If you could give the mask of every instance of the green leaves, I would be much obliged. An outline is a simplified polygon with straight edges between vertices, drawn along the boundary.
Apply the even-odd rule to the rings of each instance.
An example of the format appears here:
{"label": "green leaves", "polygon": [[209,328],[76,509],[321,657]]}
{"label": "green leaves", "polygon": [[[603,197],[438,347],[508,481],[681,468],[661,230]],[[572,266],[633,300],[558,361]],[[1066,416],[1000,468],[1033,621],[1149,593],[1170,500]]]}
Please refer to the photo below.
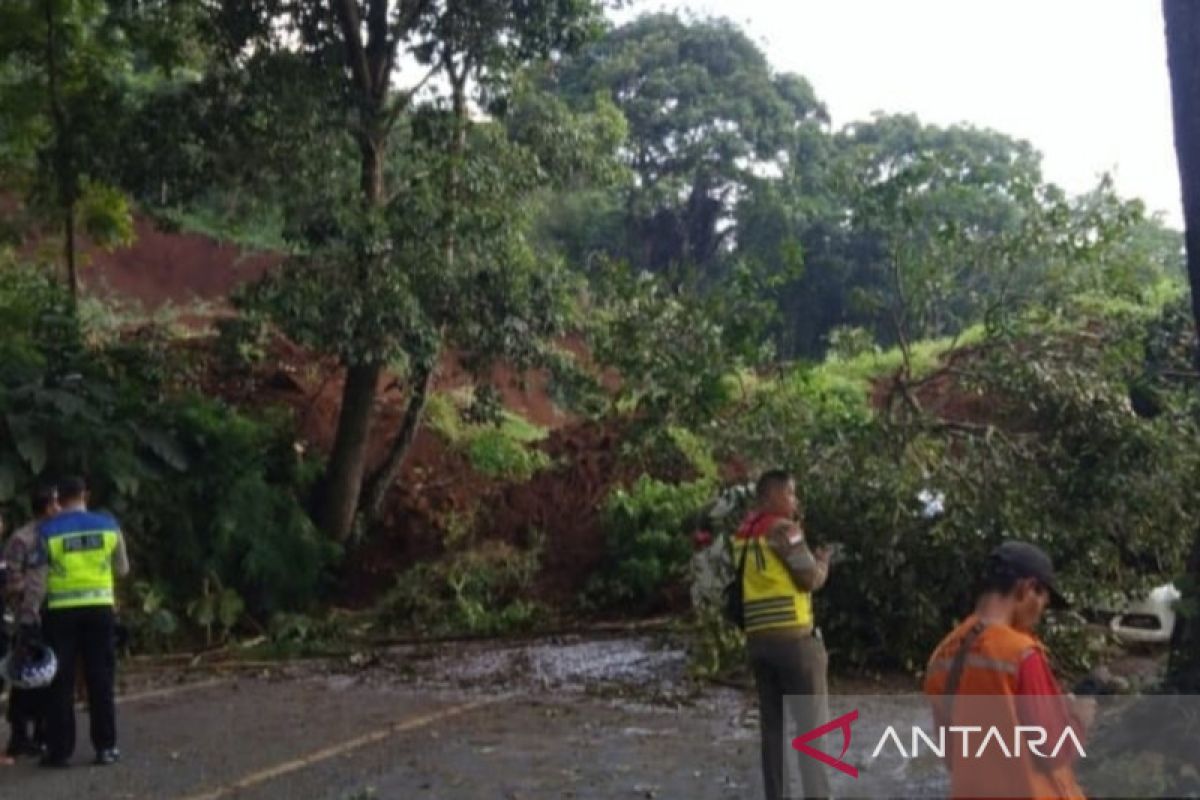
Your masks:
{"label": "green leaves", "polygon": [[[834,383],[839,363],[798,371],[759,386],[746,409],[717,432],[719,454],[752,458],[754,469],[784,465],[795,471],[806,509],[808,531],[814,543],[846,542],[848,555],[818,598],[818,614],[830,646],[843,662],[863,666],[920,669],[932,645],[972,605],[976,569],[992,545],[1010,537],[1039,543],[1053,556],[1064,586],[1078,608],[1108,608],[1176,576],[1184,565],[1200,501],[1193,484],[1200,468],[1200,429],[1188,383],[1167,376],[1189,368],[1190,349],[1175,346],[1191,338],[1190,318],[1182,302],[1157,319],[1152,313],[1073,319],[1069,325],[1024,324],[1014,336],[991,336],[929,371],[915,392],[925,412],[891,417],[879,409],[887,374],[866,383]],[[1128,399],[1134,381],[1154,386],[1160,397],[1160,413],[1151,419],[1136,415]],[[924,491],[945,496],[944,514],[926,515],[918,498]],[[1058,653],[1079,669],[1093,654],[1084,649]]]}
{"label": "green leaves", "polygon": [[[0,364],[0,503],[13,510],[39,481],[75,473],[88,476],[98,505],[114,512],[126,531],[138,575],[154,579],[146,586],[135,634],[141,646],[163,647],[176,632],[179,613],[204,593],[204,580],[221,583],[191,610],[214,631],[226,631],[247,612],[303,609],[316,598],[326,567],[337,552],[316,533],[302,505],[312,470],[298,463],[291,421],[267,415],[254,419],[235,413],[222,403],[176,392],[190,380],[186,374],[156,372],[162,343],[153,336],[115,343],[82,333],[87,349],[63,348],[61,328],[39,322],[58,313],[62,297],[45,274],[7,265],[0,269],[0,329],[7,347],[39,355],[15,370],[15,360]],[[177,367],[179,351],[170,351],[171,363]]]}
{"label": "green leaves", "polygon": [[465,633],[485,635],[499,635],[530,628],[545,616],[545,608],[529,599],[533,580],[540,567],[544,541],[536,535],[534,542],[527,549],[517,549],[506,543],[491,541],[461,549],[454,548],[438,561],[417,564],[399,576],[395,587],[380,605],[381,620],[389,629],[414,630],[423,633]]}
{"label": "green leaves", "polygon": [[179,472],[185,472],[189,467],[189,459],[177,440],[164,431],[145,427],[135,423],[133,427],[134,433],[140,441],[164,463]]}
{"label": "green leaves", "polygon": [[621,154],[635,178],[617,192],[624,214],[622,235],[606,241],[598,240],[596,250],[612,258],[628,260],[637,267],[660,271],[682,266],[696,267],[708,275],[719,275],[733,247],[735,228],[729,222],[760,174],[786,172],[798,137],[819,128],[826,114],[808,83],[798,76],[774,74],[760,49],[739,28],[724,20],[689,21],[670,14],[650,14],[617,29],[557,70],[552,85],[575,106],[591,103],[601,92],[622,112],[628,123],[628,142]]}
{"label": "green leaves", "polygon": [[[138,155],[128,155],[153,136],[154,127],[130,123],[147,97],[162,84],[163,73],[200,58],[193,48],[201,16],[196,3],[111,3],[106,0],[7,0],[0,11],[0,122],[0,172],[8,189],[20,191],[31,216],[41,223],[40,239],[52,231],[71,247],[65,259],[74,265],[76,225],[97,246],[110,247],[130,243],[134,235],[131,206],[121,184],[130,172],[123,168],[125,160],[137,161]],[[155,190],[165,193],[167,185],[159,172]],[[184,55],[189,49],[195,60]],[[72,268],[71,281],[78,281]]]}
{"label": "green leaves", "polygon": [[692,283],[675,289],[663,277],[612,263],[594,280],[587,332],[595,361],[603,367],[610,367],[622,378],[613,403],[619,408],[647,415],[656,422],[711,425],[734,399],[730,379],[767,361],[772,353],[765,332],[773,319],[771,304],[752,274],[738,270],[729,279],[705,288]]}
{"label": "green leaves", "polygon": [[705,478],[689,483],[674,485],[643,476],[628,490],[617,489],[605,502],[603,523],[608,538],[605,563],[588,587],[584,601],[599,607],[621,606],[627,611],[650,612],[662,607],[667,589],[677,583],[684,574],[691,546],[686,527],[709,501],[713,486],[711,480]]}
{"label": "green leaves", "polygon": [[245,610],[245,603],[237,591],[222,586],[219,577],[212,575],[204,580],[201,594],[190,602],[187,607],[188,615],[194,622],[205,630],[207,643],[211,645],[213,641],[212,631],[215,626],[219,628],[222,640],[227,639],[236,624],[240,621]]}
{"label": "green leaves", "polygon": [[109,248],[131,244],[134,238],[133,217],[128,198],[117,188],[91,180],[85,180],[82,185],[78,211],[80,222],[84,232],[99,246]]}
{"label": "green leaves", "polygon": [[43,435],[35,429],[34,421],[27,416],[8,414],[6,418],[7,426],[17,452],[21,457],[32,474],[40,474],[45,466],[47,458],[47,443]]}

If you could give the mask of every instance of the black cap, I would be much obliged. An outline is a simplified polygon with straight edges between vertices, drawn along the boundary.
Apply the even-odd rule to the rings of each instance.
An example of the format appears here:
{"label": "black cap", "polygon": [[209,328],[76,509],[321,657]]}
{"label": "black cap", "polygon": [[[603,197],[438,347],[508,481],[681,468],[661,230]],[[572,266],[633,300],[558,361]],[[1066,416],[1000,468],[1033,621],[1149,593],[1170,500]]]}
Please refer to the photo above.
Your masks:
{"label": "black cap", "polygon": [[1066,608],[1069,604],[1057,587],[1052,559],[1041,548],[1025,542],[1007,541],[995,548],[988,557],[989,569],[1002,568],[1019,578],[1035,578],[1048,589],[1051,596],[1051,606],[1057,608]]}

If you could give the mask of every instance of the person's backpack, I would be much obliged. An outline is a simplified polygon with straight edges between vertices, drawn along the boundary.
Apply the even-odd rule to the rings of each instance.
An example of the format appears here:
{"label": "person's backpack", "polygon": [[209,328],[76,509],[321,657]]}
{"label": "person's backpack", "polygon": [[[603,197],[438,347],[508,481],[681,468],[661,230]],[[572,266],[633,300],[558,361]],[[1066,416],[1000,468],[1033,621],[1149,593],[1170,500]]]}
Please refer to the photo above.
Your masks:
{"label": "person's backpack", "polygon": [[[747,557],[752,541],[748,538],[744,549],[738,561],[734,576],[724,589],[724,616],[732,624],[741,629],[745,628],[744,609],[744,576]],[[763,515],[757,515],[747,523],[751,528],[761,519]],[[759,546],[755,540],[755,546]]]}
{"label": "person's backpack", "polygon": [[751,542],[747,541],[737,565],[734,576],[724,589],[724,615],[729,622],[740,629],[744,629],[745,624],[744,613],[744,576],[746,561]]}

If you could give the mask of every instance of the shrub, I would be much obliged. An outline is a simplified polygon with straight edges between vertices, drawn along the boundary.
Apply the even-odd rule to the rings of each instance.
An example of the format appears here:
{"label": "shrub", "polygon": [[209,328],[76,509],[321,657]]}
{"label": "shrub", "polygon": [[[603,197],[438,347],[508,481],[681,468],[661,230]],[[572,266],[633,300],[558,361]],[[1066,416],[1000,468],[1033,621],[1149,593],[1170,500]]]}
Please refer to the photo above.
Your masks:
{"label": "shrub", "polygon": [[319,597],[327,567],[336,553],[313,528],[302,506],[314,469],[296,453],[291,419],[270,413],[252,417],[188,392],[168,338],[149,328],[135,337],[93,345],[80,320],[68,313],[65,295],[43,274],[11,264],[0,268],[0,323],[9,360],[0,365],[0,502],[13,517],[27,515],[24,498],[36,482],[76,472],[90,477],[95,503],[114,512],[124,526],[138,583],[124,598],[142,643],[163,648],[180,620],[190,619],[203,628],[232,629],[237,605],[253,615],[306,608]]}
{"label": "shrub", "polygon": [[211,575],[240,595],[252,612],[264,614],[309,608],[322,590],[324,575],[337,551],[314,527],[299,501],[311,473],[300,462],[287,420],[268,416],[257,420],[230,412],[218,403],[191,397],[166,409],[174,425],[173,436],[186,467],[166,482],[158,483],[130,497],[119,497],[113,508],[134,523],[132,543],[154,575],[169,575],[195,599]]}
{"label": "shrub", "polygon": [[542,545],[540,539],[523,551],[501,542],[486,542],[471,548],[450,554],[438,561],[418,564],[399,576],[396,586],[379,605],[378,615],[385,626],[394,629],[411,629],[424,633],[497,635],[531,628],[546,617],[545,609],[530,598],[532,584],[541,563]]}
{"label": "shrub", "polygon": [[[843,393],[818,390],[821,371],[803,372],[761,390],[753,406],[721,435],[721,451],[750,456],[759,467],[783,465],[795,470],[806,507],[808,532],[815,544],[844,541],[847,554],[816,599],[819,622],[826,633],[832,660],[845,666],[919,669],[945,630],[972,607],[977,569],[990,549],[1005,538],[1025,539],[1043,546],[1057,563],[1064,588],[1079,608],[1109,607],[1181,572],[1200,505],[1193,481],[1200,472],[1200,429],[1183,398],[1188,392],[1165,379],[1149,381],[1162,398],[1157,415],[1147,419],[1132,412],[1130,385],[1143,380],[1148,343],[1177,341],[1141,318],[1088,323],[1085,333],[1026,329],[1011,338],[995,338],[970,361],[957,364],[947,391],[985,398],[987,419],[946,421],[921,414],[894,418],[869,412],[864,392],[856,402]],[[1071,669],[1084,669],[1099,651],[1068,617],[1049,623],[1047,636],[1064,649],[1051,655]],[[944,510],[930,512],[918,498],[925,489],[945,495]],[[1186,315],[1172,324],[1186,327]]]}
{"label": "shrub", "polygon": [[[469,422],[452,395],[436,394],[431,397],[426,410],[427,424],[449,442],[464,449],[474,469],[484,475],[494,478],[522,482],[550,464],[550,458],[533,444],[546,437],[546,431],[515,414],[501,410],[487,416],[484,422]],[[483,392],[461,397],[468,410],[475,407],[472,397],[491,397],[494,392]]]}
{"label": "shrub", "polygon": [[629,490],[618,489],[608,499],[603,510],[603,524],[607,537],[605,561],[599,573],[589,584],[585,597],[586,604],[601,608],[620,607],[635,613],[646,613],[661,609],[667,599],[665,591],[685,578],[692,543],[686,535],[688,523],[696,519],[710,498],[714,483],[705,479],[683,484],[670,484],[643,475]]}
{"label": "shrub", "polygon": [[521,482],[526,481],[536,472],[549,465],[550,459],[544,452],[530,448],[524,443],[513,438],[501,428],[486,427],[471,436],[468,446],[468,454],[473,467],[479,472],[490,477],[507,479]]}

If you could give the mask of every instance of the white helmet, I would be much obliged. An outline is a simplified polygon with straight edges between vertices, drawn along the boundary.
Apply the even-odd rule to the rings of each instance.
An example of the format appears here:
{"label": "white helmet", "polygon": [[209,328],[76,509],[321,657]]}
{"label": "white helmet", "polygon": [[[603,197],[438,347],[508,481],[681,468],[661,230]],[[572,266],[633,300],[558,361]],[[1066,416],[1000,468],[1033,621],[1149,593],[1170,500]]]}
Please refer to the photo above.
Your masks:
{"label": "white helmet", "polygon": [[0,660],[0,675],[14,687],[20,689],[36,689],[48,686],[52,683],[57,671],[57,659],[53,651],[49,646],[39,643],[26,645],[9,653],[4,659]]}

